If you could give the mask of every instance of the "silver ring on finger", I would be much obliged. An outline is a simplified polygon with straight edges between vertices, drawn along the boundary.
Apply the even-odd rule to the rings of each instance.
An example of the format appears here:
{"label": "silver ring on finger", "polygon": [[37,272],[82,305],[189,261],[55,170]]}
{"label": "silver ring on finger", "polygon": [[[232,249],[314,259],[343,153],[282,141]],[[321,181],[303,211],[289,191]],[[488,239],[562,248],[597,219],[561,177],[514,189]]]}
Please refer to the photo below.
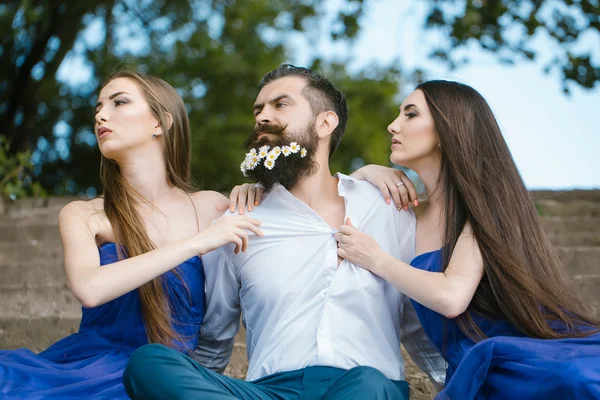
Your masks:
{"label": "silver ring on finger", "polygon": [[395,185],[398,187],[398,188],[402,186],[406,186],[405,185],[401,180],[400,182]]}

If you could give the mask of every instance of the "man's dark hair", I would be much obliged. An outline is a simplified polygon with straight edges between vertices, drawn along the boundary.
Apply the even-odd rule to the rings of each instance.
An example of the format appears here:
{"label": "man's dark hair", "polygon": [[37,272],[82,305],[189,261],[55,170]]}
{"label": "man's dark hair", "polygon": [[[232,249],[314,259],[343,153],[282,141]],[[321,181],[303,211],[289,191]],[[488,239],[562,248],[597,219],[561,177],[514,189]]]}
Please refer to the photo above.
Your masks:
{"label": "man's dark hair", "polygon": [[276,69],[266,74],[261,80],[259,86],[259,90],[269,83],[282,78],[290,76],[298,76],[306,79],[306,86],[303,90],[302,94],[309,102],[315,116],[323,112],[332,111],[336,113],[339,121],[337,126],[332,133],[329,157],[331,157],[339,145],[344,134],[348,117],[348,110],[346,100],[342,92],[335,88],[333,84],[327,79],[319,74],[309,69],[288,64],[284,64]]}

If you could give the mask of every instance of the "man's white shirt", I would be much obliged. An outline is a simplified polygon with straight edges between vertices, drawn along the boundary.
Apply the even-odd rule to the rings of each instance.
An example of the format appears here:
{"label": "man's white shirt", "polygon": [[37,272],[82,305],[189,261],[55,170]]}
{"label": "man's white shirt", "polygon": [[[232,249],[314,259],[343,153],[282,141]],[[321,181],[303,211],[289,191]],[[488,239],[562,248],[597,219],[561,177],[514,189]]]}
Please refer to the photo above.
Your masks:
{"label": "man's white shirt", "polygon": [[[249,364],[246,380],[252,381],[271,374],[317,365],[348,369],[358,366],[372,366],[392,380],[404,380],[404,367],[400,349],[400,340],[415,362],[439,385],[444,383],[445,363],[439,352],[425,335],[409,299],[390,284],[368,271],[345,260],[338,266],[336,232],[319,215],[280,185],[276,185],[249,215],[261,221],[262,238],[251,234],[246,252],[235,255],[231,244],[202,256],[205,274],[207,307],[198,345],[194,357],[208,368],[223,372],[231,355],[234,338],[239,329],[240,312],[245,326]],[[415,249],[415,218],[413,212],[399,211],[384,201],[379,190],[370,184],[338,173],[338,194],[344,198],[346,215],[358,229],[374,238],[384,251],[406,262],[412,261]]]}

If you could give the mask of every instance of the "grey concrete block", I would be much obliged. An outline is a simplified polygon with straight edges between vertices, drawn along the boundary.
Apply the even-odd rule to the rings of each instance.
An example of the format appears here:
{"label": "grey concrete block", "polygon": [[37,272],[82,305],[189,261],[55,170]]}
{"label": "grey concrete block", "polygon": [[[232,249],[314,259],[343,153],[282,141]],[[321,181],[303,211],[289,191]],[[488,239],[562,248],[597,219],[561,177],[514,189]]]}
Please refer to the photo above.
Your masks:
{"label": "grey concrete block", "polygon": [[79,318],[70,319],[64,318],[51,317],[49,318],[0,318],[0,349],[6,349],[27,348],[37,353],[43,350],[57,341],[73,333],[77,332],[79,325]]}
{"label": "grey concrete block", "polygon": [[0,309],[0,319],[13,318],[15,319],[50,318],[54,317],[61,318],[73,319],[81,317],[81,306],[67,287],[46,287],[44,288],[34,288],[2,289],[0,292],[0,303],[2,306]]}
{"label": "grey concrete block", "polygon": [[557,234],[578,233],[596,233],[600,235],[600,217],[542,217],[541,222],[545,232],[549,235]]}
{"label": "grey concrete block", "polygon": [[62,260],[34,260],[30,261],[25,261],[15,262],[8,265],[0,264],[0,275],[2,278],[0,281],[0,291],[7,289],[53,287],[66,287],[67,283],[67,279],[64,270]]}
{"label": "grey concrete block", "polygon": [[[564,270],[567,275],[576,278],[579,276],[589,276],[596,275],[600,276],[600,247],[560,247],[556,249]],[[598,295],[600,298],[600,285],[598,286]]]}
{"label": "grey concrete block", "polygon": [[62,245],[59,240],[42,240],[31,239],[17,242],[0,242],[0,266],[16,265],[22,263],[35,262],[39,260],[43,260],[48,262],[57,263],[62,265],[63,261],[63,254]]}

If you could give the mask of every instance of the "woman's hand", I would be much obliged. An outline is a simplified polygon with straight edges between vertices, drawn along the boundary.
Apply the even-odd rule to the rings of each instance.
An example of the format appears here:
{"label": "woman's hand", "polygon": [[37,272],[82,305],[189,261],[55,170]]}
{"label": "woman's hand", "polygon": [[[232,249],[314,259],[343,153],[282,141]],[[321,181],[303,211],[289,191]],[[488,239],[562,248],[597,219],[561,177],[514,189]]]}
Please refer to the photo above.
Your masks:
{"label": "woman's hand", "polygon": [[248,211],[252,211],[252,206],[258,206],[262,200],[262,196],[264,192],[264,188],[258,184],[250,184],[247,183],[235,186],[231,192],[229,198],[230,203],[229,208],[232,213],[238,208],[238,214],[243,215],[245,209],[247,206]]}
{"label": "woman's hand", "polygon": [[198,254],[202,255],[207,253],[229,243],[235,243],[236,246],[234,251],[236,255],[240,250],[244,252],[247,248],[248,242],[249,231],[260,237],[264,235],[258,227],[262,222],[245,216],[231,216],[222,218],[201,232],[196,235],[193,239],[197,246]]}
{"label": "woman's hand", "polygon": [[360,180],[366,180],[379,188],[387,203],[390,204],[390,198],[392,198],[397,208],[407,210],[410,203],[418,207],[418,198],[416,190],[412,182],[403,171],[394,168],[390,168],[377,165],[367,165],[354,172],[351,176]]}
{"label": "woman's hand", "polygon": [[338,243],[338,252],[339,257],[343,258],[354,264],[372,272],[378,274],[380,267],[378,265],[385,253],[372,237],[363,233],[353,226],[349,218],[348,218],[345,225],[341,226],[338,233],[334,234]]}

